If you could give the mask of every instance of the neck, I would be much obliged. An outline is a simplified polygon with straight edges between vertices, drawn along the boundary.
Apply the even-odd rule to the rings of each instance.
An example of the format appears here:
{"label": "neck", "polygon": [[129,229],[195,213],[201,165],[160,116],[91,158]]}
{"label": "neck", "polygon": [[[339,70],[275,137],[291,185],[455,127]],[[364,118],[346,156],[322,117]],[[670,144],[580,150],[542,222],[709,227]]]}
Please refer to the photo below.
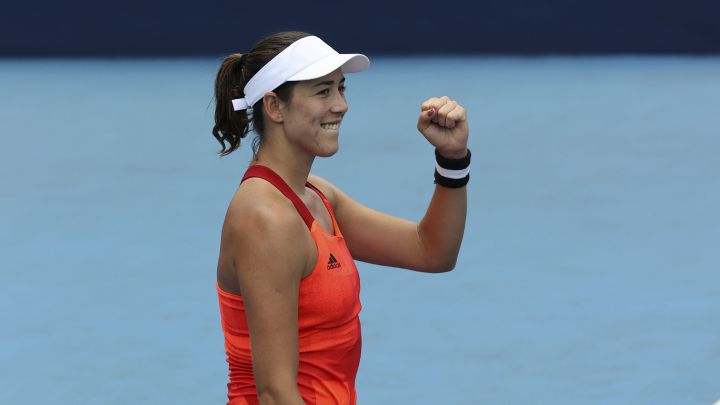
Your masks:
{"label": "neck", "polygon": [[305,190],[305,184],[307,180],[315,157],[291,148],[289,143],[274,143],[269,141],[272,138],[266,137],[260,147],[252,162],[254,164],[259,164],[267,167],[273,170],[288,184],[297,195],[303,195]]}

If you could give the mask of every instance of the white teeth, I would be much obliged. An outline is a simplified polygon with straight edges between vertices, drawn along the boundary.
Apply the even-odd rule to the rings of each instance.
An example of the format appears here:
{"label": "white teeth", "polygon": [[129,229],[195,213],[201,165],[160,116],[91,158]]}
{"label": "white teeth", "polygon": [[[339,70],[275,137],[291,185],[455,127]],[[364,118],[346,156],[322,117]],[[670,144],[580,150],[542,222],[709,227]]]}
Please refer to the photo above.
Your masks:
{"label": "white teeth", "polygon": [[339,123],[334,123],[336,124],[321,124],[321,127],[325,128],[323,129],[335,130],[339,129]]}

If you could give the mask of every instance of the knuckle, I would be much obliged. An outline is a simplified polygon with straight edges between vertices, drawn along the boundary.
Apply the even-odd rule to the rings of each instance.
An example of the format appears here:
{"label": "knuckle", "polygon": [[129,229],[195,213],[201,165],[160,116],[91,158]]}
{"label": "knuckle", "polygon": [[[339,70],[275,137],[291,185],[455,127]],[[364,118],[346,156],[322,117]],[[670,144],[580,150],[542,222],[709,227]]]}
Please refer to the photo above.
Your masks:
{"label": "knuckle", "polygon": [[437,98],[433,97],[426,100],[421,104],[421,108],[424,109],[426,109],[431,107],[437,103]]}

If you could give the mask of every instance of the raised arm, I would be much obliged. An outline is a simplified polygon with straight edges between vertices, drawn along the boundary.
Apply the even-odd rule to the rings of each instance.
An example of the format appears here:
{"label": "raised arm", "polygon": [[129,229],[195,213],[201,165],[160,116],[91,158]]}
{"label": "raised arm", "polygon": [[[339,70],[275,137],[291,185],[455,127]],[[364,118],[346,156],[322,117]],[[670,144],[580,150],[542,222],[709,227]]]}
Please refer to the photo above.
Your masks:
{"label": "raised arm", "polygon": [[[329,183],[318,179],[321,184],[328,189],[334,200],[336,216],[351,252],[356,259],[373,263],[425,272],[442,272],[452,270],[455,265],[463,236],[467,209],[467,198],[466,187],[452,188],[437,185],[426,213],[418,223],[387,215],[363,206]],[[459,159],[467,155],[468,128],[465,110],[456,102],[446,97],[429,99],[422,104],[417,128],[444,158]]]}
{"label": "raised arm", "polygon": [[243,219],[235,222],[231,230],[232,258],[246,311],[251,340],[254,377],[260,404],[304,404],[297,387],[298,355],[298,293],[301,279],[306,268],[312,268],[308,252],[312,247],[313,242],[304,224],[292,207],[284,201],[278,204],[243,207],[242,211]]}

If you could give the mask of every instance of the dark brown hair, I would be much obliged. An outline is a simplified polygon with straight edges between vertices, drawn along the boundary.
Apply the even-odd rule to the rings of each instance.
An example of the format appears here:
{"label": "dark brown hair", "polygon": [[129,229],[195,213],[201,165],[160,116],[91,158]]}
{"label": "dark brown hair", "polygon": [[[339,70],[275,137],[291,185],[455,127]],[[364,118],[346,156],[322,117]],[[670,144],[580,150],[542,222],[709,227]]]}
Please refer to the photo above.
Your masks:
{"label": "dark brown hair", "polygon": [[[268,62],[296,40],[312,35],[304,32],[291,31],[274,34],[263,39],[256,44],[248,54],[231,54],[224,59],[216,76],[214,93],[216,105],[215,112],[215,124],[212,130],[212,134],[221,145],[223,149],[218,153],[222,156],[227,155],[239,148],[241,139],[246,137],[252,129],[257,135],[252,144],[253,153],[256,154],[262,140],[264,130],[263,109],[262,100],[257,101],[252,107],[252,114],[248,115],[248,110],[234,111],[232,104],[233,99],[244,97],[244,87],[253,76]],[[288,102],[292,95],[292,90],[296,82],[286,82],[273,90],[281,100]]]}

